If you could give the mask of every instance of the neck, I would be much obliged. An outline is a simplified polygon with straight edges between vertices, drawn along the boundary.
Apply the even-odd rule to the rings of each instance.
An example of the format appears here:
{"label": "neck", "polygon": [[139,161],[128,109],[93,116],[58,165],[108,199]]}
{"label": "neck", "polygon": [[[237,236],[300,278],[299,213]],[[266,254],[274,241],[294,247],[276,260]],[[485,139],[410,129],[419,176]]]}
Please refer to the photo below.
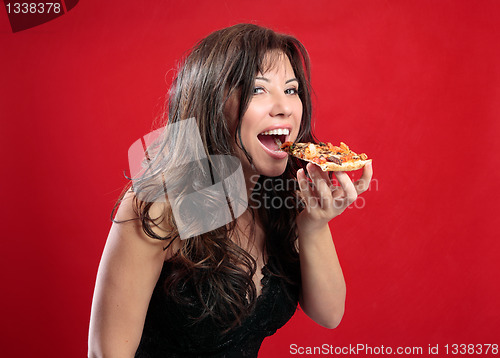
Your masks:
{"label": "neck", "polygon": [[253,173],[255,174],[249,175],[250,176],[245,175],[245,181],[247,193],[247,198],[251,198],[250,197],[254,189],[256,184],[258,181],[260,177],[260,175]]}

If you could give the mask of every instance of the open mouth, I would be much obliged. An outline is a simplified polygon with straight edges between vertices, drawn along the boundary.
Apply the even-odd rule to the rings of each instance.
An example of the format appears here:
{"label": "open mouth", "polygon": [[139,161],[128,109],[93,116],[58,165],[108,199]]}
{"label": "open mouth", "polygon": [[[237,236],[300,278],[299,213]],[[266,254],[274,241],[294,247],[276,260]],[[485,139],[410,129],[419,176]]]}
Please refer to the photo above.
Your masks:
{"label": "open mouth", "polygon": [[257,137],[262,144],[268,149],[272,151],[281,151],[280,147],[282,143],[286,142],[286,140],[289,134],[289,129],[275,129],[273,130],[264,132],[259,134]]}

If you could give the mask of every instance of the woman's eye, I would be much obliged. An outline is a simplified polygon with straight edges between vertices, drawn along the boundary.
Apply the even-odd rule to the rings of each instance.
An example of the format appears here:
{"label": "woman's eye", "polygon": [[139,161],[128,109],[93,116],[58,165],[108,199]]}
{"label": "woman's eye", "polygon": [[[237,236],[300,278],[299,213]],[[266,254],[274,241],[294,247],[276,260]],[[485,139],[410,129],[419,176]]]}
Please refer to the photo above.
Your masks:
{"label": "woman's eye", "polygon": [[253,90],[253,94],[259,94],[264,93],[264,88],[260,87],[255,87]]}
{"label": "woman's eye", "polygon": [[296,88],[288,88],[290,89],[286,89],[285,92],[286,94],[290,95],[294,95],[298,94],[298,89]]}

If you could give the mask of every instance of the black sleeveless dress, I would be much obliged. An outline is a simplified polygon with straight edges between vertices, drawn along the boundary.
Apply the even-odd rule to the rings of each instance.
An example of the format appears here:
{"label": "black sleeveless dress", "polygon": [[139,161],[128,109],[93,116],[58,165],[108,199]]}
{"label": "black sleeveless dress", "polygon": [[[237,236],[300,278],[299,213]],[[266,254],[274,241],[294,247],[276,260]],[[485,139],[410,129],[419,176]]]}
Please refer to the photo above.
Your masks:
{"label": "black sleeveless dress", "polygon": [[299,294],[299,286],[293,286],[282,278],[272,274],[271,269],[272,265],[270,257],[267,264],[262,268],[263,277],[261,281],[262,289],[252,313],[245,319],[241,325],[222,335],[216,324],[207,319],[198,322],[188,319],[191,313],[187,307],[176,304],[166,295],[163,286],[168,270],[168,262],[165,263],[157,284],[154,290],[147,314],[142,337],[135,358],[231,358],[256,357],[264,338],[273,334],[287,322],[296,311]]}

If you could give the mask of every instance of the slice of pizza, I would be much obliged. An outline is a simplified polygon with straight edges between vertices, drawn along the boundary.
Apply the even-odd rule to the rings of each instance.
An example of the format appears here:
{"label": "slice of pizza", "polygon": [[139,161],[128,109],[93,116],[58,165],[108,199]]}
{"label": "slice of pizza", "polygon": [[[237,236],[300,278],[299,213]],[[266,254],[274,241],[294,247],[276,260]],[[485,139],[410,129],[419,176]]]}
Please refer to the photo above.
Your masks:
{"label": "slice of pizza", "polygon": [[279,147],[284,151],[293,156],[303,160],[311,162],[321,167],[322,171],[352,171],[360,169],[366,164],[371,161],[365,153],[357,154],[351,150],[349,148],[345,143],[341,142],[339,146],[335,146],[330,143],[325,143],[319,142],[318,144],[310,143],[299,143],[285,142]]}

